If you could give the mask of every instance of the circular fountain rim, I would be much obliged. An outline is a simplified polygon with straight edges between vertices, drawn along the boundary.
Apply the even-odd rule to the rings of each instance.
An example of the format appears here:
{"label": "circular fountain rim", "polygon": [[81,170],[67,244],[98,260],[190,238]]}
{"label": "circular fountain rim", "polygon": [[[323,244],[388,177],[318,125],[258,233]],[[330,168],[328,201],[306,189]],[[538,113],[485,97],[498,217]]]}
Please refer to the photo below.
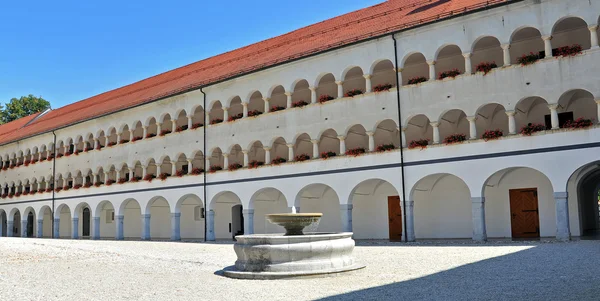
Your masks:
{"label": "circular fountain rim", "polygon": [[269,217],[289,217],[293,216],[298,217],[321,217],[324,215],[321,213],[277,213],[275,214],[268,214],[264,215],[268,218]]}
{"label": "circular fountain rim", "polygon": [[263,244],[278,244],[301,243],[306,243],[310,242],[334,240],[335,239],[351,238],[353,234],[352,232],[316,232],[302,235],[297,235],[287,236],[282,233],[276,234],[261,234],[239,235],[235,237],[238,243]]}
{"label": "circular fountain rim", "polygon": [[234,266],[228,267],[222,270],[224,276],[231,278],[237,279],[260,280],[270,280],[301,277],[306,277],[327,276],[327,275],[353,271],[361,269],[366,267],[365,265],[356,263],[358,264],[341,268],[337,268],[315,271],[306,271],[284,272],[248,272],[240,271],[236,270]]}

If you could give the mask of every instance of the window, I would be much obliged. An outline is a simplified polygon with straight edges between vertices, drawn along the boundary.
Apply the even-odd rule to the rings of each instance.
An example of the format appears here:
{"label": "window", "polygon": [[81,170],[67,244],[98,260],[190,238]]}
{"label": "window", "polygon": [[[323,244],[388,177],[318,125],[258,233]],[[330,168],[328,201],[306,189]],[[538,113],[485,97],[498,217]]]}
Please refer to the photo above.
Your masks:
{"label": "window", "polygon": [[195,221],[199,221],[205,218],[205,210],[201,206],[198,206],[194,207],[194,219]]}
{"label": "window", "polygon": [[106,213],[106,223],[112,223],[114,220],[114,210],[107,210]]}
{"label": "window", "polygon": [[182,166],[182,170],[184,174],[188,174],[188,166],[187,164]]}

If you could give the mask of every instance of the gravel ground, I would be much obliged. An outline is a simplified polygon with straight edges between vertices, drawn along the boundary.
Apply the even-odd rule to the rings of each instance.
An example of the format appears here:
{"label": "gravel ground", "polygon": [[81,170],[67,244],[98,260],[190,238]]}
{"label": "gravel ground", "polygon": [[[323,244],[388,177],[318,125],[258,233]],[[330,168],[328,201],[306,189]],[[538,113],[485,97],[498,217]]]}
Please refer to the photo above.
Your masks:
{"label": "gravel ground", "polygon": [[120,241],[103,241],[0,238],[0,299],[35,300],[311,300],[318,299],[337,300],[600,300],[600,241],[576,241],[567,243],[494,241],[483,244],[474,244],[464,241],[439,241],[408,244],[360,241],[355,250],[355,258],[368,267],[359,271],[322,277],[269,281],[235,280],[222,277],[219,272],[222,268],[233,264],[235,257],[231,243],[187,243]]}

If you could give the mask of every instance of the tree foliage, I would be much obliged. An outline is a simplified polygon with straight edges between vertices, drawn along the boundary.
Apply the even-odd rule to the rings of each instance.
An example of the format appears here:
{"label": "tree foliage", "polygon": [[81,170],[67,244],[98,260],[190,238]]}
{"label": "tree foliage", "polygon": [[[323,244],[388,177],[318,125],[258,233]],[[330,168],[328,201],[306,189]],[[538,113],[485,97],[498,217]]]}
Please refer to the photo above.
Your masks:
{"label": "tree foliage", "polygon": [[20,118],[43,111],[50,108],[50,103],[46,100],[41,97],[36,97],[31,94],[27,96],[23,96],[19,98],[12,98],[9,103],[7,103],[5,108],[0,107],[0,121],[3,123],[7,123]]}

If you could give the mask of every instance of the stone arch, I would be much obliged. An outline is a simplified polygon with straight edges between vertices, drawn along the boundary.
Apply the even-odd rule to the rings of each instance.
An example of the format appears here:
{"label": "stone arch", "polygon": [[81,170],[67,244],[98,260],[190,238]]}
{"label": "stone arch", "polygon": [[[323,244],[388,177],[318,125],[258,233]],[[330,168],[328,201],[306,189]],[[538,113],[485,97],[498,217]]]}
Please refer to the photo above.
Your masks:
{"label": "stone arch", "polygon": [[[273,139],[271,143],[271,151],[270,149],[272,161],[273,160],[280,158],[285,159],[285,161],[289,161],[293,159],[288,157],[289,152],[286,140],[282,137],[278,137],[274,139]],[[264,162],[267,163],[267,164],[272,162]]]}
{"label": "stone arch", "polygon": [[476,67],[481,63],[486,62],[496,63],[499,67],[500,66],[504,65],[503,52],[500,41],[496,37],[492,36],[481,36],[473,43],[471,51],[472,55],[471,60],[472,64],[472,70],[466,70],[466,72],[472,73],[476,71]]}
{"label": "stone arch", "polygon": [[161,123],[160,130],[161,128],[159,135],[162,136],[172,133],[174,129],[174,121],[170,113],[164,113],[161,115],[160,122]]}
{"label": "stone arch", "polygon": [[153,117],[149,117],[147,121],[146,122],[146,128],[147,126],[146,132],[146,136],[143,138],[151,138],[156,136],[159,134],[158,131],[158,127],[156,119]]}
{"label": "stone arch", "polygon": [[165,197],[161,196],[155,196],[150,199],[146,205],[144,211],[144,216],[149,216],[150,220],[150,230],[149,237],[141,237],[144,239],[148,239],[155,238],[153,239],[163,240],[167,239],[171,237],[171,214],[170,207],[169,203]]}
{"label": "stone arch", "polygon": [[268,96],[270,99],[269,104],[271,108],[270,111],[274,111],[281,110],[287,108],[287,96],[285,95],[286,91],[284,87],[282,85],[278,85],[273,87],[272,87],[269,92],[269,96]]}
{"label": "stone arch", "polygon": [[[142,212],[140,204],[136,199],[130,198],[125,200],[120,204],[117,212],[115,218],[115,222],[118,223],[117,219],[122,217],[123,221],[123,238],[141,238],[142,228],[141,222]],[[121,239],[118,236],[117,239]]]}
{"label": "stone arch", "polygon": [[41,237],[46,238],[52,237],[52,222],[53,216],[51,208],[47,205],[42,205],[37,213],[37,218],[38,220],[42,220],[42,224]]}
{"label": "stone arch", "polygon": [[[240,198],[234,193],[230,191],[223,191],[213,197],[210,203],[209,210],[214,212],[214,234],[216,239],[232,239],[234,236],[244,232],[244,226],[242,214],[242,203]],[[231,229],[229,225],[229,224],[231,224]]]}
{"label": "stone arch", "polygon": [[116,215],[115,208],[111,201],[107,200],[102,200],[96,207],[93,214],[94,218],[99,218],[99,226],[98,230],[94,229],[92,230],[97,232],[98,238],[114,238],[116,231],[116,225],[117,221],[115,217]]}
{"label": "stone arch", "polygon": [[396,121],[390,119],[386,119],[378,122],[373,130],[374,136],[374,141],[376,149],[380,146],[392,144],[396,148],[400,147],[400,133]]}
{"label": "stone arch", "polygon": [[262,142],[257,140],[251,143],[248,148],[248,160],[251,166],[252,165],[257,166],[270,163],[265,161],[266,159],[266,152],[262,143]]}
{"label": "stone arch", "polygon": [[355,124],[348,129],[345,134],[345,145],[347,151],[352,150],[362,149],[367,152],[369,151],[369,138],[364,127],[360,124]]}
{"label": "stone arch", "polygon": [[235,165],[240,165],[236,168],[239,168],[239,166],[243,166],[244,160],[244,155],[242,151],[243,151],[240,145],[239,144],[235,144],[230,147],[229,152],[229,158],[228,156],[229,165],[226,169],[232,169],[229,167],[233,167]]}
{"label": "stone arch", "polygon": [[186,194],[180,198],[175,204],[173,211],[175,214],[180,213],[180,238],[188,240],[192,239],[200,239],[204,237],[204,228],[205,212],[204,203],[198,195],[194,194]]}
{"label": "stone arch", "polygon": [[[293,151],[295,157],[301,156],[302,155],[306,155],[310,158],[314,158],[313,153],[313,147],[311,138],[308,134],[304,133],[302,133],[297,136],[294,140],[294,144]],[[289,158],[289,161],[296,161],[296,158]]]}
{"label": "stone arch", "polygon": [[329,96],[334,99],[344,96],[342,95],[338,95],[338,90],[335,76],[331,73],[323,73],[318,76],[315,82],[316,91],[318,99],[325,96]]}
{"label": "stone arch", "polygon": [[312,99],[311,98],[311,92],[309,84],[307,80],[301,79],[303,80],[296,80],[292,85],[290,90],[293,94],[292,95],[292,100],[293,104],[295,102],[304,101],[308,103],[311,103]]}
{"label": "stone arch", "polygon": [[23,217],[21,214],[20,210],[16,208],[12,208],[8,217],[8,223],[12,222],[12,229],[8,229],[11,233],[10,232],[10,236],[15,237],[20,237],[22,232],[22,223],[21,221]]}
{"label": "stone arch", "polygon": [[247,98],[248,100],[248,109],[247,107],[249,117],[256,116],[257,116],[265,112],[265,101],[264,101],[262,93],[259,91],[255,91],[250,94],[249,94]]}
{"label": "stone arch", "polygon": [[340,153],[340,142],[337,132],[333,129],[328,129],[323,131],[319,137],[319,153],[328,152],[333,152],[339,155]]}
{"label": "stone arch", "polygon": [[429,79],[429,67],[423,54],[419,52],[413,52],[408,54],[403,58],[401,66],[402,81],[402,85],[407,85],[410,80],[417,78],[422,78]]}
{"label": "stone arch", "polygon": [[515,120],[517,131],[530,123],[533,124],[540,124],[549,127],[545,120],[545,115],[550,115],[550,110],[547,102],[544,98],[537,96],[531,96],[521,99],[515,106]]}
{"label": "stone arch", "polygon": [[570,119],[571,116],[562,120],[561,119],[561,113],[566,114],[572,114],[573,119],[581,118],[593,120],[595,124],[598,122],[597,117],[597,105],[593,94],[586,90],[582,89],[574,89],[566,92],[561,95],[558,100],[558,106],[557,110],[559,114],[559,122],[564,121],[560,124],[561,128],[565,121],[566,120]]}
{"label": "stone arch", "polygon": [[180,132],[188,129],[188,117],[187,113],[185,109],[179,109],[174,116],[176,117],[175,121],[175,128],[177,132]]}
{"label": "stone arch", "polygon": [[340,201],[337,192],[328,185],[320,183],[314,183],[304,186],[297,194],[294,203],[296,210],[300,212],[323,213],[323,215],[317,229],[305,229],[305,232],[342,232],[342,226],[340,210]]}
{"label": "stone arch", "polygon": [[215,100],[217,101],[214,101],[209,112],[209,123],[212,124],[217,124],[223,122],[224,114],[224,112],[222,104],[219,100]]}
{"label": "stone arch", "polygon": [[464,134],[468,140],[469,136],[469,123],[467,119],[465,112],[459,109],[452,109],[444,112],[440,117],[438,122],[439,126],[440,138],[442,141],[447,137],[454,134]]}
{"label": "stone arch", "polygon": [[30,206],[28,206],[23,212],[22,220],[27,222],[26,223],[25,228],[21,236],[24,237],[32,238],[36,236],[37,224],[37,216],[35,210]]}
{"label": "stone arch", "polygon": [[479,107],[476,112],[476,118],[475,122],[476,126],[476,130],[479,137],[487,130],[496,130],[498,129],[502,131],[503,135],[508,135],[509,131],[508,126],[508,116],[505,109],[501,104],[495,103],[489,103]]}
{"label": "stone arch", "polygon": [[371,66],[369,72],[371,76],[371,83],[374,88],[380,85],[391,85],[392,87],[396,86],[396,80],[395,67],[392,61],[388,59],[381,59],[375,61]]}
{"label": "stone arch", "polygon": [[361,67],[357,66],[347,67],[342,74],[343,88],[344,93],[353,90],[359,90],[364,93],[366,90],[366,80],[363,75],[365,75]]}
{"label": "stone arch", "polygon": [[71,238],[72,230],[72,214],[71,210],[67,204],[61,203],[55,210],[55,232],[56,230],[58,220],[58,236],[55,235],[55,238]]}
{"label": "stone arch", "polygon": [[453,44],[441,46],[436,52],[435,57],[435,65],[437,73],[438,79],[441,79],[441,74],[444,72],[454,70],[458,70],[461,74],[465,72],[465,59],[459,46]]}
{"label": "stone arch", "polygon": [[270,187],[266,188],[262,188],[255,192],[250,199],[248,208],[254,210],[253,223],[254,233],[262,234],[273,233],[284,233],[285,229],[277,225],[266,222],[266,215],[276,213],[289,212],[287,200],[282,192],[275,188]]}
{"label": "stone arch", "polygon": [[557,21],[553,26],[552,31],[552,39],[551,41],[553,49],[566,46],[571,46],[575,44],[581,45],[583,50],[590,49],[591,45],[590,33],[588,28],[588,24],[582,18],[575,16],[565,16]]}
{"label": "stone arch", "polygon": [[[400,240],[402,237],[391,237],[389,231],[388,197],[399,196],[400,194],[392,184],[385,180],[376,178],[362,181],[352,189],[348,202],[352,207],[352,228],[355,239],[381,239]],[[398,203],[399,208],[402,205]]]}
{"label": "stone arch", "polygon": [[215,147],[210,153],[209,162],[210,162],[209,171],[217,171],[214,169],[219,168],[224,169],[224,160],[223,153],[219,147]]}
{"label": "stone arch", "polygon": [[242,99],[238,96],[236,96],[229,99],[228,104],[228,108],[229,106],[228,112],[228,116],[229,116],[227,121],[233,121],[237,119],[239,119],[243,117],[243,110]]}

